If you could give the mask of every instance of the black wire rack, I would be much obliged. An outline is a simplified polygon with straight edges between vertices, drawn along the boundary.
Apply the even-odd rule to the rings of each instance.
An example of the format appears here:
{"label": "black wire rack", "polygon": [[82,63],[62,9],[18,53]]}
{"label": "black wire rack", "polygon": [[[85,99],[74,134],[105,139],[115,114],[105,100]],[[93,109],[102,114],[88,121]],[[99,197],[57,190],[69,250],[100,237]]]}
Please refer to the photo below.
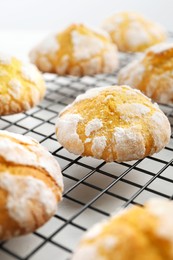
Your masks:
{"label": "black wire rack", "polygon": [[[55,134],[55,124],[58,113],[67,105],[73,101],[75,97],[90,88],[116,84],[116,73],[111,75],[97,75],[94,77],[87,76],[80,78],[70,76],[66,77],[59,77],[55,75],[45,74],[45,79],[48,87],[46,96],[41,104],[25,113],[10,116],[0,117],[0,129],[31,136],[36,139],[51,152],[58,161],[61,166],[64,178],[65,188],[63,200],[60,204],[57,213],[49,222],[32,234],[0,243],[0,260],[13,260],[17,259],[24,260],[66,260],[71,258],[71,254],[76,246],[80,238],[87,229],[97,222],[107,218],[113,213],[125,207],[129,207],[133,204],[142,204],[149,198],[160,197],[172,199],[173,191],[173,136],[171,136],[170,143],[159,153],[141,160],[124,163],[105,163],[104,161],[91,158],[76,156],[70,153],[66,150],[57,142]],[[160,104],[160,107],[169,118],[171,125],[173,128],[173,106]],[[131,54],[120,54],[120,68],[132,60],[135,56]]]}

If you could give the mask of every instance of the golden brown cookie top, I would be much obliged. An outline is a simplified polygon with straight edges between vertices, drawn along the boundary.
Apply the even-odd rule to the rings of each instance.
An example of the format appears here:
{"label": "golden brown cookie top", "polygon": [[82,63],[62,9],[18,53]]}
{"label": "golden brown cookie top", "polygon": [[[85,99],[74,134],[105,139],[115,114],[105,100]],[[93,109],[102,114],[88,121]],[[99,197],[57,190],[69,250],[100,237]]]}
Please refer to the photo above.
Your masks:
{"label": "golden brown cookie top", "polygon": [[0,219],[0,240],[7,239],[16,236],[32,232],[45,223],[48,219],[54,215],[57,209],[57,203],[61,200],[63,188],[63,183],[61,171],[58,163],[53,156],[34,139],[17,134],[15,134],[5,131],[0,131],[0,212],[1,210]]}
{"label": "golden brown cookie top", "polygon": [[173,213],[173,202],[161,199],[150,199],[145,205],[144,207],[134,206],[119,213],[108,220],[96,225],[85,234],[78,247],[72,259],[75,260],[85,259],[112,260],[117,258],[122,260],[131,259],[143,259],[162,260],[167,259],[171,260],[173,257],[173,235],[172,237],[173,227],[171,217]]}
{"label": "golden brown cookie top", "polygon": [[[63,189],[63,185],[61,171],[58,163],[50,153],[34,139],[32,138],[2,130],[0,130],[0,157],[7,163],[13,163],[19,165],[31,166],[37,168],[45,170],[48,175],[50,175],[61,189]],[[59,172],[58,174],[56,173]]]}
{"label": "golden brown cookie top", "polygon": [[12,114],[25,111],[29,109],[39,103],[39,102],[43,97],[45,93],[45,84],[43,78],[41,74],[34,65],[28,63],[24,63],[16,58],[12,56],[0,53],[0,115]]}
{"label": "golden brown cookie top", "polygon": [[162,43],[151,47],[139,58],[129,64],[120,71],[118,78],[119,84],[128,84],[135,87],[139,89],[149,97],[158,102],[164,103],[173,102],[173,43]]}
{"label": "golden brown cookie top", "polygon": [[146,68],[146,70],[151,71],[151,73],[155,72],[155,70],[158,74],[162,73],[166,73],[168,72],[172,77],[172,73],[173,55],[173,43],[162,43],[151,47],[147,50],[145,56],[144,54],[144,59],[143,61]]}
{"label": "golden brown cookie top", "polygon": [[77,75],[94,74],[104,72],[111,72],[116,69],[117,65],[117,59],[116,48],[111,42],[108,35],[105,32],[93,30],[81,24],[73,24],[63,31],[54,35],[55,36],[49,36],[33,50],[30,52],[31,61],[37,65],[42,71],[52,72],[57,73],[63,75],[68,74]]}
{"label": "golden brown cookie top", "polygon": [[139,91],[126,86],[111,86],[109,87],[97,88],[91,89],[84,94],[78,96],[74,102],[61,112],[56,125],[56,132],[58,140],[65,148],[74,153],[103,159],[107,161],[123,161],[143,158],[148,155],[158,151],[164,147],[169,140],[170,134],[170,126],[167,118],[161,111],[156,104],[152,104],[150,100]]}
{"label": "golden brown cookie top", "polygon": [[120,51],[131,51],[129,52],[143,51],[147,48],[153,45],[166,40],[166,33],[164,29],[160,25],[149,20],[137,13],[133,12],[121,12],[116,14],[106,19],[103,23],[102,28],[109,33],[114,43],[116,43]]}

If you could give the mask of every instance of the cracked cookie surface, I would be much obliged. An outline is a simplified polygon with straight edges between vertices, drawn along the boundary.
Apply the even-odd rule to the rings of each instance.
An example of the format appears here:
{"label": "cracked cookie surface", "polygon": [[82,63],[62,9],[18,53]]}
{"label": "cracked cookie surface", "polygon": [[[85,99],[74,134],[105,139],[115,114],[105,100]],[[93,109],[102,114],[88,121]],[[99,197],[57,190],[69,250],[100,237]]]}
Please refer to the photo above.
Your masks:
{"label": "cracked cookie surface", "polygon": [[166,32],[160,25],[152,21],[151,21],[139,14],[134,12],[121,12],[115,14],[107,19],[103,22],[102,27],[106,32],[108,32],[112,40],[117,46],[120,51],[129,52],[138,52],[143,51],[149,47],[155,44],[165,41],[167,37]]}
{"label": "cracked cookie surface", "polygon": [[115,45],[111,43],[109,36],[105,33],[91,29],[81,24],[73,24],[67,28],[63,31],[53,35],[48,36],[48,37],[30,52],[30,59],[41,71],[46,72],[56,73],[60,75],[73,75],[75,76],[92,75],[100,73],[111,73],[115,71],[118,65],[117,49]]}
{"label": "cracked cookie surface", "polygon": [[140,90],[149,97],[153,99],[154,101],[166,104],[169,103],[173,103],[173,43],[162,43],[151,47],[143,54],[140,57],[121,69],[118,75],[118,84],[127,84],[131,86]]}
{"label": "cracked cookie surface", "polygon": [[127,86],[109,86],[111,87],[94,88],[89,90],[84,94],[78,96],[73,103],[65,108],[60,114],[56,124],[56,133],[58,141],[69,151],[75,154],[85,156],[91,156],[108,161],[116,161],[120,162],[140,159],[159,151],[169,142],[170,134],[170,125],[167,118],[156,104],[152,104],[150,100],[138,90],[133,89]]}
{"label": "cracked cookie surface", "polygon": [[93,259],[102,260],[112,260],[116,259],[123,260],[139,260],[137,259],[145,260],[149,259],[156,260],[166,260],[164,259],[173,260],[173,226],[172,222],[173,206],[173,202],[171,201],[160,199],[151,199],[143,206],[145,207],[134,206],[129,209],[125,209],[116,215],[105,221],[97,224],[86,233],[82,239],[72,259],[73,260],[88,260],[86,259],[95,260]]}
{"label": "cracked cookie surface", "polygon": [[45,93],[46,87],[42,75],[34,65],[28,63],[24,63],[12,56],[0,53],[0,115],[5,115],[18,113],[23,112],[28,110],[39,103],[42,99]]}
{"label": "cracked cookie surface", "polygon": [[35,140],[31,138],[1,130],[0,133],[0,206],[0,240],[8,239],[12,237],[32,232],[45,223],[48,219],[54,215],[57,209],[57,203],[61,200],[63,188],[63,184],[61,172],[59,165],[52,155]]}

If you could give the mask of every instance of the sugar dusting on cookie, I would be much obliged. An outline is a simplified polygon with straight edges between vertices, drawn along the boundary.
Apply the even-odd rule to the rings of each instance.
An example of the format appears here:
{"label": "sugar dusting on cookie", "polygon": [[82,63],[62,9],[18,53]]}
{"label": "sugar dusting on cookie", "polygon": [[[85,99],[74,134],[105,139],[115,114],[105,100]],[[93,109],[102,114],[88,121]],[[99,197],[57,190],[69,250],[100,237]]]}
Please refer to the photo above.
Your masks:
{"label": "sugar dusting on cookie", "polygon": [[30,53],[30,57],[33,63],[35,63],[40,70],[44,72],[49,72],[56,73],[60,75],[69,75],[78,76],[89,75],[93,75],[101,73],[112,73],[117,68],[118,62],[117,49],[112,43],[110,37],[104,32],[99,33],[81,24],[72,24],[63,31],[59,32],[54,36],[49,36],[39,45],[34,48]]}
{"label": "sugar dusting on cookie", "polygon": [[169,43],[162,43],[155,45],[151,47],[147,50],[147,53],[152,52],[156,54],[162,53],[171,49],[173,49],[173,43],[171,42]]}
{"label": "sugar dusting on cookie", "polygon": [[137,22],[132,22],[130,23],[125,35],[125,38],[129,45],[133,47],[136,47],[142,44],[149,44],[150,42],[150,37],[148,33],[144,27],[143,26],[143,25]]}
{"label": "sugar dusting on cookie", "polygon": [[21,94],[22,86],[22,85],[19,80],[18,80],[14,78],[15,79],[10,80],[8,84],[9,85],[8,92],[10,95],[11,95],[15,98],[19,98]]}
{"label": "sugar dusting on cookie", "polygon": [[38,141],[35,139],[29,136],[21,135],[11,132],[9,132],[5,130],[0,130],[0,139],[6,137],[4,138],[9,138],[9,136],[11,137],[20,143],[27,144],[32,144],[30,145],[37,144],[38,144]]}
{"label": "sugar dusting on cookie", "polygon": [[158,226],[157,224],[156,234],[161,237],[165,238],[172,241],[173,243],[173,227],[172,223],[173,209],[173,202],[165,199],[151,199],[147,204],[147,210],[149,210],[150,214],[154,215],[158,220]]}
{"label": "sugar dusting on cookie", "polygon": [[63,188],[63,185],[62,176],[60,172],[60,168],[58,163],[50,154],[46,149],[33,140],[26,137],[22,137],[21,135],[8,133],[9,132],[0,131],[0,155],[5,161],[21,165],[26,165],[38,167],[44,169],[56,182],[59,187]]}
{"label": "sugar dusting on cookie", "polygon": [[76,154],[82,154],[84,151],[84,146],[82,142],[77,133],[77,128],[78,124],[83,118],[78,114],[67,114],[62,117],[59,117],[56,123],[56,132],[58,140],[61,140],[62,145],[64,145],[68,144],[68,150]]}
{"label": "sugar dusting on cookie", "polygon": [[88,59],[95,55],[96,55],[103,49],[104,45],[102,41],[98,38],[93,36],[93,37],[88,36],[90,35],[83,35],[81,34],[77,31],[72,31],[71,35],[72,37],[72,41],[74,48],[74,55],[77,60]]}
{"label": "sugar dusting on cookie", "polygon": [[53,63],[52,65],[50,58],[49,60],[49,55],[54,55],[54,60],[56,57],[56,55],[60,47],[58,40],[58,37],[55,35],[49,35],[36,47],[31,51],[29,55],[32,63],[36,63],[38,59],[40,67],[40,69],[45,72],[51,72],[53,67]]}
{"label": "sugar dusting on cookie", "polygon": [[107,140],[105,136],[98,136],[94,138],[92,142],[92,145],[91,150],[93,154],[96,158],[101,158],[102,155],[105,148],[106,148]]}
{"label": "sugar dusting on cookie", "polygon": [[151,21],[137,13],[133,12],[119,12],[121,13],[116,13],[112,16],[106,19],[104,22],[102,27],[109,33],[112,39],[121,51],[131,51],[133,52],[142,51],[153,45],[157,43],[162,42],[166,39],[166,32],[163,28],[163,27],[156,23]]}
{"label": "sugar dusting on cookie", "polygon": [[42,181],[37,179],[30,176],[21,176],[9,174],[8,172],[1,172],[0,177],[0,188],[1,188],[8,192],[6,206],[10,217],[16,221],[19,225],[21,227],[29,230],[37,225],[37,214],[34,213],[34,208],[32,204],[35,202],[37,206],[43,207],[45,214],[49,215],[53,215],[56,211],[57,207],[57,203],[56,198],[52,190],[46,186],[46,184]]}
{"label": "sugar dusting on cookie", "polygon": [[38,49],[39,52],[45,55],[45,54],[54,53],[58,51],[60,47],[56,36],[54,35],[50,35],[48,36],[39,44]]}
{"label": "sugar dusting on cookie", "polygon": [[102,221],[101,223],[96,224],[90,229],[85,233],[84,238],[88,240],[90,240],[94,239],[100,234],[101,234],[102,231],[107,222],[106,221]]}
{"label": "sugar dusting on cookie", "polygon": [[101,120],[98,118],[94,118],[96,119],[93,119],[89,122],[88,123],[85,128],[85,134],[87,137],[91,135],[90,134],[94,132],[95,131],[100,130],[98,129],[102,128],[103,124]]}
{"label": "sugar dusting on cookie", "polygon": [[21,71],[23,78],[33,83],[37,83],[37,82],[40,77],[40,76],[37,69],[34,65],[30,64],[23,64],[21,70]]}
{"label": "sugar dusting on cookie", "polygon": [[[71,152],[85,156],[91,156],[108,161],[113,161],[115,160],[119,162],[140,159],[152,154],[163,148],[169,140],[170,126],[167,118],[155,104],[152,104],[151,100],[148,98],[138,90],[129,87],[129,86],[124,85],[122,86],[115,86],[95,88],[89,90],[84,94],[78,96],[74,102],[65,108],[59,115],[57,129],[57,139],[63,146]],[[76,138],[80,145],[76,147]],[[79,146],[82,151],[81,153],[78,152]],[[164,131],[165,126],[169,127]],[[71,117],[73,118],[71,123]]]}
{"label": "sugar dusting on cookie", "polygon": [[84,245],[80,247],[79,248],[76,252],[72,258],[72,260],[74,259],[75,260],[89,260],[87,259],[92,260],[105,260],[105,257],[103,257],[99,254],[99,250],[97,246],[97,245],[93,244],[95,245],[90,244],[92,245]]}
{"label": "sugar dusting on cookie", "polygon": [[137,158],[142,158],[145,154],[145,144],[144,139],[142,135],[141,130],[138,126],[130,126],[132,127],[123,128],[119,127],[115,127],[114,137],[115,139],[115,148],[117,155],[117,161],[122,162],[120,161],[127,160],[134,160]]}
{"label": "sugar dusting on cookie", "polygon": [[115,236],[111,235],[113,236],[110,235],[109,236],[105,236],[103,240],[101,241],[103,246],[106,250],[111,250],[116,247],[118,240]]}
{"label": "sugar dusting on cookie", "polygon": [[171,128],[169,122],[163,113],[164,112],[159,111],[156,111],[150,118],[148,121],[149,129],[149,130],[152,135],[154,141],[154,145],[157,152],[158,151],[164,147],[167,142],[168,144],[169,139],[171,135]]}
{"label": "sugar dusting on cookie", "polygon": [[124,84],[124,83],[129,85],[133,87],[136,87],[134,86],[134,82],[135,80],[135,85],[138,85],[142,80],[145,70],[145,68],[143,64],[142,63],[143,56],[142,56],[138,59],[133,61],[123,68],[120,71],[118,75],[118,81],[120,84]]}
{"label": "sugar dusting on cookie", "polygon": [[115,46],[109,46],[111,47],[107,50],[105,52],[103,56],[104,68],[104,73],[110,73],[111,71],[114,72],[118,66],[119,64],[119,60],[118,62],[116,51],[117,51],[117,47]]}
{"label": "sugar dusting on cookie", "polygon": [[124,104],[118,105],[117,107],[117,111],[119,111],[121,118],[125,120],[129,120],[131,117],[131,120],[134,120],[135,117],[140,117],[144,115],[145,115],[151,111],[151,109],[145,105],[138,103],[126,103]]}
{"label": "sugar dusting on cookie", "polygon": [[94,88],[87,90],[85,93],[78,96],[77,97],[72,104],[75,104],[82,101],[87,99],[91,99],[97,97],[100,93],[106,91],[107,89],[110,93],[111,95],[111,91],[115,91],[117,92],[122,91],[122,89],[128,90],[132,90],[133,89],[128,86],[125,85],[121,86],[116,86],[106,87],[108,86]]}

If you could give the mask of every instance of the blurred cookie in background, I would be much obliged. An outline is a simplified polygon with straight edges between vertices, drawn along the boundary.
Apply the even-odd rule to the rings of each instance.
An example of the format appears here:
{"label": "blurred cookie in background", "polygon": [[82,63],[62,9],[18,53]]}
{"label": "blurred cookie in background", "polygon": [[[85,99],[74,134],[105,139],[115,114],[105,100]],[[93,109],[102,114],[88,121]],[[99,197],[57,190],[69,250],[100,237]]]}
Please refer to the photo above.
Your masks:
{"label": "blurred cookie in background", "polygon": [[127,52],[140,52],[153,45],[165,41],[167,37],[165,29],[160,25],[152,21],[151,21],[139,14],[134,12],[121,12],[115,14],[108,18],[103,22],[102,27],[106,32],[108,32],[113,41],[117,46],[120,51]]}
{"label": "blurred cookie in background", "polygon": [[108,34],[99,30],[94,30],[89,28],[84,25],[80,24],[71,25],[63,31],[58,33],[54,35],[49,36],[30,52],[30,59],[41,71],[46,72],[55,73],[61,75],[72,75],[76,76],[91,75],[102,73],[112,73],[117,69],[118,65],[117,49],[115,45],[111,43],[110,38]]}
{"label": "blurred cookie in background", "polygon": [[24,63],[16,58],[12,56],[4,54],[5,53],[0,53],[0,116],[18,113],[26,111],[38,104],[44,97],[46,88],[44,80],[42,75],[35,66],[29,63]]}
{"label": "blurred cookie in background", "polygon": [[118,77],[118,84],[127,84],[131,86],[140,90],[149,97],[153,99],[154,101],[165,104],[173,102],[173,43],[162,43],[151,47],[140,57],[138,59],[133,61],[129,64],[120,70]]}

